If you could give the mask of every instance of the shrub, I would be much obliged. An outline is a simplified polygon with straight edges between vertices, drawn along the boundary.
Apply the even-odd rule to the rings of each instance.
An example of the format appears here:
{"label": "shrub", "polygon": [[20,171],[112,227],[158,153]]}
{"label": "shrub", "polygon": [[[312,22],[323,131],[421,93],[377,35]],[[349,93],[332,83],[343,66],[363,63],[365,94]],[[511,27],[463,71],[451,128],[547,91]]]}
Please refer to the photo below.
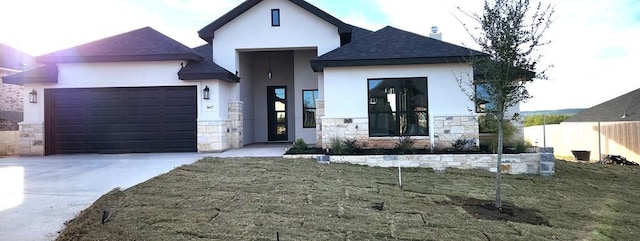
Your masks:
{"label": "shrub", "polygon": [[345,144],[340,137],[332,137],[329,142],[330,153],[333,154],[346,154],[347,152],[347,148]]}
{"label": "shrub", "polygon": [[415,141],[408,136],[401,136],[395,144],[394,148],[393,150],[397,152],[399,153],[397,154],[406,154],[413,153],[414,151],[413,144],[414,146]]}
{"label": "shrub", "polygon": [[534,146],[529,142],[520,140],[522,141],[517,141],[514,147],[514,151],[517,153],[525,153],[529,147],[530,148]]}
{"label": "shrub", "polygon": [[345,152],[349,154],[352,154],[361,152],[362,148],[362,147],[359,143],[358,139],[356,138],[344,138],[343,143],[345,148]]}
{"label": "shrub", "polygon": [[460,138],[456,140],[452,143],[452,147],[453,151],[467,151],[475,148],[475,140],[473,139],[465,139],[464,137],[460,137]]}
{"label": "shrub", "polygon": [[303,151],[307,149],[308,147],[304,140],[300,138],[299,139],[295,139],[297,140],[293,143],[293,145],[291,149],[297,151]]}

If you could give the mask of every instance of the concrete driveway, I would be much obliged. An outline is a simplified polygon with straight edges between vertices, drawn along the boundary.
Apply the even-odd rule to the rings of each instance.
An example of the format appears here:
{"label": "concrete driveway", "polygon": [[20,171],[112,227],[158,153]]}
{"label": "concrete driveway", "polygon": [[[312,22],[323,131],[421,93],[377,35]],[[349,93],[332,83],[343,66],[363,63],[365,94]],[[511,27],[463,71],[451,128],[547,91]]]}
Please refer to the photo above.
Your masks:
{"label": "concrete driveway", "polygon": [[71,219],[81,211],[86,208],[102,195],[116,187],[125,189],[185,164],[190,164],[206,156],[234,157],[243,156],[281,156],[284,151],[284,145],[253,145],[245,148],[214,154],[186,153],[154,154],[125,154],[103,155],[96,154],[66,155],[57,155],[42,157],[18,157],[0,158],[0,240],[20,240],[29,241],[52,240],[56,238],[59,230],[64,227],[64,222]]}

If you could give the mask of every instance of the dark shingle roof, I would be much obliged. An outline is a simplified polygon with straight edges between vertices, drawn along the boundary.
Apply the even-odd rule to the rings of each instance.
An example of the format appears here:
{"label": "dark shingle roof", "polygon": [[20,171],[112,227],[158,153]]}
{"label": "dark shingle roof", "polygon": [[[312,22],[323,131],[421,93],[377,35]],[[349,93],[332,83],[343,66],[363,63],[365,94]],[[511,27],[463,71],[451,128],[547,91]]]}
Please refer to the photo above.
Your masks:
{"label": "dark shingle roof", "polygon": [[208,44],[197,47],[193,50],[198,53],[203,59],[199,61],[191,61],[178,72],[178,75],[181,80],[191,80],[214,79],[219,79],[224,81],[233,82],[238,82],[240,78],[234,74],[230,72],[218,65],[213,62],[212,50],[212,46]]}
{"label": "dark shingle roof", "polygon": [[468,62],[468,57],[474,55],[485,55],[482,53],[474,50],[427,37],[388,26],[375,32],[368,34],[360,34],[360,39],[356,39],[352,42],[339,48],[325,54],[312,61],[312,68],[316,71],[322,71],[324,67],[353,66],[380,65],[422,64],[443,63],[455,63]]}
{"label": "dark shingle roof", "polygon": [[58,69],[56,65],[52,64],[50,65],[42,65],[35,68],[18,73],[3,77],[3,82],[11,84],[22,85],[26,83],[58,83]]}
{"label": "dark shingle roof", "polygon": [[640,89],[638,89],[618,97],[585,110],[565,120],[565,122],[597,122],[620,121],[640,121]]}
{"label": "dark shingle roof", "polygon": [[[198,31],[199,37],[211,44],[212,43],[215,31],[250,9],[262,1],[263,0],[247,0],[205,27]],[[291,2],[337,27],[338,31],[342,38],[350,38],[351,36],[352,26],[345,23],[311,4],[303,0],[288,0]],[[343,44],[349,41],[343,40]]]}
{"label": "dark shingle roof", "polygon": [[0,43],[0,68],[6,68],[16,70],[20,70],[20,71],[24,69],[33,67],[35,62],[34,57],[29,55],[10,46],[2,43]]}
{"label": "dark shingle roof", "polygon": [[181,60],[199,60],[200,57],[188,47],[149,27],[139,29],[67,49],[40,56],[35,59],[39,62],[48,64],[55,63],[105,62],[156,61]]}

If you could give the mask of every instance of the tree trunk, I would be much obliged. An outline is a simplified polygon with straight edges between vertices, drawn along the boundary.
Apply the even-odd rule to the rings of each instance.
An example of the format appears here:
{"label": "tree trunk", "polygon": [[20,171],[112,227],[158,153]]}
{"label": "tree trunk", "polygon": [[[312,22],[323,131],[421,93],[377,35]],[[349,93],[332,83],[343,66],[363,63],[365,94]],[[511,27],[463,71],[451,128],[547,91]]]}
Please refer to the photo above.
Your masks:
{"label": "tree trunk", "polygon": [[498,117],[498,133],[497,160],[496,183],[496,199],[495,206],[500,210],[502,209],[501,190],[501,166],[503,150],[503,141],[504,143],[503,136],[503,119],[504,119],[503,115],[499,116]]}

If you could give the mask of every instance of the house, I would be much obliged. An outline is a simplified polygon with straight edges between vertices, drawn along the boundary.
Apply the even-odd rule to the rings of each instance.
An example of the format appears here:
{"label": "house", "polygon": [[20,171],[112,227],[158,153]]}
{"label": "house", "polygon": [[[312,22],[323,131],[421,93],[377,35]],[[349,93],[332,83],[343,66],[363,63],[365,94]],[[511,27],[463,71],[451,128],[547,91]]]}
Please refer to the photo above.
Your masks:
{"label": "house", "polygon": [[437,144],[448,144],[459,138],[478,139],[477,114],[469,111],[475,106],[459,89],[456,79],[473,77],[473,68],[467,60],[469,56],[483,54],[473,50],[392,27],[371,31],[348,24],[302,0],[247,0],[197,32],[207,44],[191,49],[148,27],[45,55],[36,58],[43,67],[11,76],[8,81],[37,92],[37,102],[25,104],[25,120],[20,125],[22,155],[43,155],[63,153],[142,152],[217,152],[253,143],[276,142],[292,142],[299,138],[325,148],[332,138],[358,138],[373,147],[393,144],[401,136],[410,136],[422,147]]}
{"label": "house", "polygon": [[[585,110],[569,118],[560,124],[546,127],[546,145],[555,147],[555,154],[563,156],[571,156],[574,150],[589,151],[591,160],[600,160],[601,155],[621,155],[632,161],[640,162],[640,104],[640,88]],[[527,127],[525,131],[526,138],[532,140],[543,140],[543,132],[540,127],[535,128]]]}

